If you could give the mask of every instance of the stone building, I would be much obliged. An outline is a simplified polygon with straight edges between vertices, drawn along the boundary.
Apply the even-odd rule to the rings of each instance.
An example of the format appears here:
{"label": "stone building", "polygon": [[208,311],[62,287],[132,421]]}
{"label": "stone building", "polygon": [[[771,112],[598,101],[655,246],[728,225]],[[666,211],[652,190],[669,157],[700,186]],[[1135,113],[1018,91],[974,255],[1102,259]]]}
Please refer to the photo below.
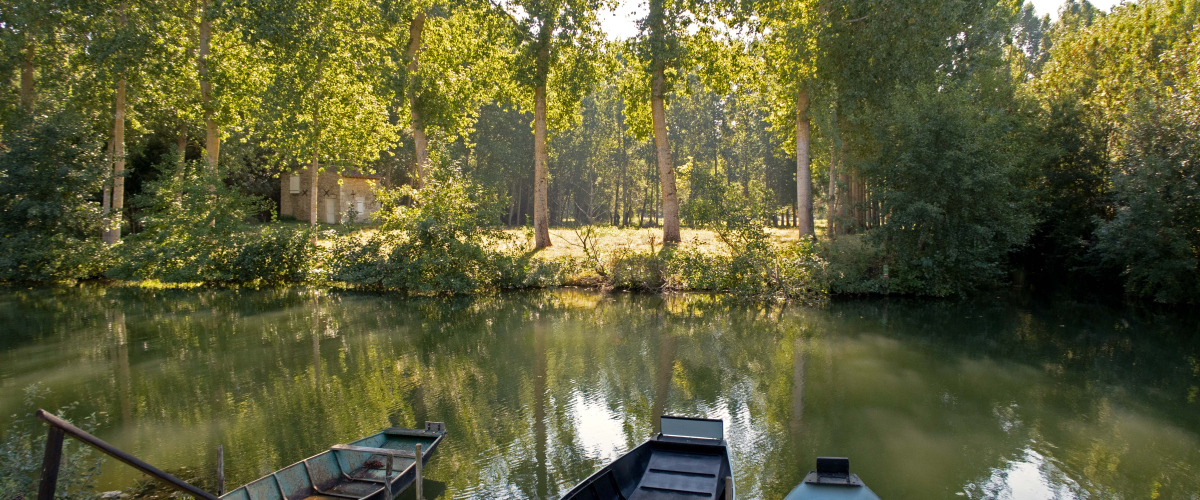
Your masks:
{"label": "stone building", "polygon": [[[383,177],[376,175],[369,175],[348,169],[337,172],[331,169],[319,174],[318,183],[317,212],[318,222],[327,224],[340,223],[345,215],[352,209],[357,213],[356,222],[367,222],[375,211],[379,209],[379,205],[371,189],[380,182]],[[280,198],[280,216],[310,222],[311,178],[307,167],[291,174],[282,174]]]}

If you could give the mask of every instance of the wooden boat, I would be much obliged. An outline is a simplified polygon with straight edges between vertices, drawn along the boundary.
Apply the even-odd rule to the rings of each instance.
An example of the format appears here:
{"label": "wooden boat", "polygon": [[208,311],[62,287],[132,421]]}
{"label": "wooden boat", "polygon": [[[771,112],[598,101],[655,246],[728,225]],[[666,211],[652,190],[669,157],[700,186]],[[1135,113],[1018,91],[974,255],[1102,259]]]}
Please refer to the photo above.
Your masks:
{"label": "wooden boat", "polygon": [[803,481],[786,496],[784,500],[879,500],[878,496],[864,484],[858,476],[849,472],[849,458],[837,457],[817,457],[817,469],[808,473]]}
{"label": "wooden boat", "polygon": [[669,416],[661,416],[661,433],[624,454],[570,490],[559,500],[732,500],[735,496],[729,456],[723,432],[723,420]]}
{"label": "wooden boat", "polygon": [[[231,491],[219,498],[226,500],[336,500],[346,499],[367,500],[391,500],[414,482],[419,483],[421,468],[429,459],[445,435],[444,425],[440,422],[426,422],[425,430],[391,428],[347,444],[334,445],[329,450],[291,465]],[[416,450],[420,445],[420,463]]]}

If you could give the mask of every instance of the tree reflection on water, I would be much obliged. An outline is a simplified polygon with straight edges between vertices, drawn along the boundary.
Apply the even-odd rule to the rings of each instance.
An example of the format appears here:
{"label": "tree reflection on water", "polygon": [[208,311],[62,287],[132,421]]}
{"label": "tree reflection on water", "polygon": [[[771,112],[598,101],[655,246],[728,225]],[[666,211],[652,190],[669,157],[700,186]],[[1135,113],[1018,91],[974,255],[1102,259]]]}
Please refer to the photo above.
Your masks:
{"label": "tree reflection on water", "polygon": [[[0,300],[0,415],[14,414],[23,387],[38,381],[52,389],[50,407],[79,400],[82,412],[108,412],[100,436],[158,466],[214,469],[216,445],[224,445],[227,482],[233,486],[386,426],[420,426],[426,420],[444,420],[450,433],[426,471],[446,498],[555,498],[605,463],[652,435],[663,412],[726,419],[739,493],[746,498],[780,498],[804,477],[818,455],[849,455],[854,470],[884,498],[968,498],[1187,497],[1200,493],[1200,402],[1195,401],[1200,375],[1194,325],[1177,318],[1067,304],[1023,307],[1004,302],[852,301],[817,309],[734,303],[716,296],[605,294],[570,289],[470,298],[419,298],[295,289],[249,290],[153,290],[87,287],[67,289],[6,290]],[[104,489],[127,486],[138,476],[111,462],[102,475]]]}

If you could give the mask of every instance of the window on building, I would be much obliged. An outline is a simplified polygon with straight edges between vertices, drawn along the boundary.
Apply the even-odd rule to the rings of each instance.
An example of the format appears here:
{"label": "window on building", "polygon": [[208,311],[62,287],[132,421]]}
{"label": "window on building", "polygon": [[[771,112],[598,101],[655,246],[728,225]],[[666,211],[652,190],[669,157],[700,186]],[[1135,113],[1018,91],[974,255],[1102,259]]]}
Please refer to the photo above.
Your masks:
{"label": "window on building", "polygon": [[300,176],[296,174],[290,175],[290,194],[300,194]]}

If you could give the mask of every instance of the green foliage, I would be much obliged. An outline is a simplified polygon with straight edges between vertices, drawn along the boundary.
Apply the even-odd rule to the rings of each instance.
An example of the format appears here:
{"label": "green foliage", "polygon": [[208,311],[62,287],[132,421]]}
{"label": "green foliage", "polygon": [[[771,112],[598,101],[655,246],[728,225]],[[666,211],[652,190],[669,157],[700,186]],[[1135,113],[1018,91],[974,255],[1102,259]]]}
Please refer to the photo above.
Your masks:
{"label": "green foliage", "polygon": [[246,222],[262,211],[271,209],[265,200],[244,194],[220,181],[223,172],[210,170],[201,162],[168,161],[160,165],[160,180],[148,184],[146,193],[133,201],[143,208],[140,224],[145,229],[123,241],[120,262],[107,272],[108,276],[119,279],[156,280],[167,282],[298,282],[307,280],[309,267],[315,259],[316,249],[311,243],[312,233],[307,229],[279,227],[255,231]]}
{"label": "green foliage", "polygon": [[312,230],[305,228],[275,227],[243,230],[237,234],[232,245],[237,251],[230,270],[227,274],[233,278],[229,281],[242,282],[262,281],[269,283],[303,283],[313,281],[313,267],[319,264],[322,254],[312,242]]}
{"label": "green foliage", "polygon": [[1024,256],[1024,265],[1034,273],[1053,276],[1053,280],[1083,283],[1092,288],[1118,288],[1122,281],[1127,295],[1164,302],[1189,301],[1194,264],[1189,264],[1188,235],[1198,227],[1174,198],[1189,195],[1187,166],[1197,157],[1190,151],[1188,124],[1194,121],[1182,106],[1194,102],[1198,93],[1196,24],[1200,21],[1200,10],[1194,1],[1154,0],[1119,6],[1106,15],[1085,2],[1069,2],[1049,30],[1046,57],[1040,73],[1022,87],[1037,110],[1039,135],[1031,149],[1043,151],[1038,161],[1045,184],[1039,195],[1043,221]]}
{"label": "green foliage", "polygon": [[882,247],[862,235],[846,235],[833,240],[822,241],[818,248],[818,253],[828,264],[825,270],[824,280],[828,282],[832,294],[886,294],[891,292],[890,279],[884,277],[884,267],[888,261]]}
{"label": "green foliage", "polygon": [[824,281],[824,262],[816,254],[813,241],[790,245],[756,244],[732,254],[700,252],[696,250],[664,249],[665,271],[665,289],[725,292],[742,297],[760,299],[789,299],[807,303],[818,303],[824,301],[828,292],[828,286]]}
{"label": "green foliage", "polygon": [[1020,157],[1021,132],[1010,115],[972,103],[973,96],[956,88],[938,90],[924,89],[913,94],[898,94],[893,102],[890,118],[880,123],[878,163],[870,167],[887,223],[871,234],[872,240],[883,246],[893,267],[890,283],[893,292],[946,296],[996,284],[1004,279],[1007,253],[1027,240],[1035,221],[1029,188],[1032,176]]}
{"label": "green foliage", "polygon": [[1149,298],[1161,303],[1195,303],[1200,295],[1200,174],[1200,104],[1189,98],[1142,105],[1130,114],[1122,140],[1124,146],[1115,162],[1112,187],[1116,200],[1114,214],[1110,220],[1102,221],[1097,230],[1097,244],[1094,250],[1105,262],[1121,270],[1127,292],[1130,296]]}
{"label": "green foliage", "polygon": [[610,253],[607,260],[606,271],[608,286],[619,289],[636,290],[651,290],[656,291],[662,289],[665,282],[664,275],[664,264],[659,255],[652,252],[640,252],[625,248]]}
{"label": "green foliage", "polygon": [[0,280],[54,281],[94,277],[101,273],[108,253],[99,241],[101,221],[101,205],[92,198],[106,179],[102,143],[87,127],[83,117],[69,113],[60,113],[48,117],[38,116],[23,123],[21,127],[8,133],[0,152]]}
{"label": "green foliage", "polygon": [[767,224],[767,207],[771,195],[757,183],[737,184],[705,169],[697,169],[689,165],[680,169],[688,179],[692,194],[682,210],[684,218],[694,227],[713,230],[726,246],[729,253],[736,256],[747,253],[764,252],[769,242],[765,228]]}
{"label": "green foliage", "polygon": [[396,189],[380,189],[375,192],[382,208],[374,214],[380,229],[367,239],[352,235],[335,242],[329,258],[331,279],[365,287],[401,290],[416,294],[467,293],[495,289],[502,282],[502,266],[508,261],[495,247],[505,236],[499,228],[501,210],[498,197],[492,192],[473,184],[453,168],[435,165],[424,187],[419,190],[406,186]]}
{"label": "green foliage", "polygon": [[[0,440],[0,499],[36,498],[45,450],[47,426],[34,415],[49,391],[36,383],[24,389],[23,415],[12,415],[12,423]],[[93,484],[104,460],[103,456],[90,447],[74,439],[64,439],[55,498],[78,500],[90,500],[98,497]],[[94,413],[80,419],[75,419],[72,423],[91,434],[99,425],[99,417]],[[58,409],[54,415],[67,420],[75,409],[75,403]]]}
{"label": "green foliage", "polygon": [[370,3],[344,0],[232,0],[223,4],[224,12],[246,40],[264,48],[261,58],[272,71],[261,78],[267,87],[258,95],[258,115],[254,123],[263,135],[263,140],[278,152],[307,162],[316,161],[320,171],[332,165],[367,166],[395,142],[397,126],[389,118],[388,109],[393,99],[385,90],[391,69],[386,65],[385,42],[363,31],[360,24],[371,7]]}

